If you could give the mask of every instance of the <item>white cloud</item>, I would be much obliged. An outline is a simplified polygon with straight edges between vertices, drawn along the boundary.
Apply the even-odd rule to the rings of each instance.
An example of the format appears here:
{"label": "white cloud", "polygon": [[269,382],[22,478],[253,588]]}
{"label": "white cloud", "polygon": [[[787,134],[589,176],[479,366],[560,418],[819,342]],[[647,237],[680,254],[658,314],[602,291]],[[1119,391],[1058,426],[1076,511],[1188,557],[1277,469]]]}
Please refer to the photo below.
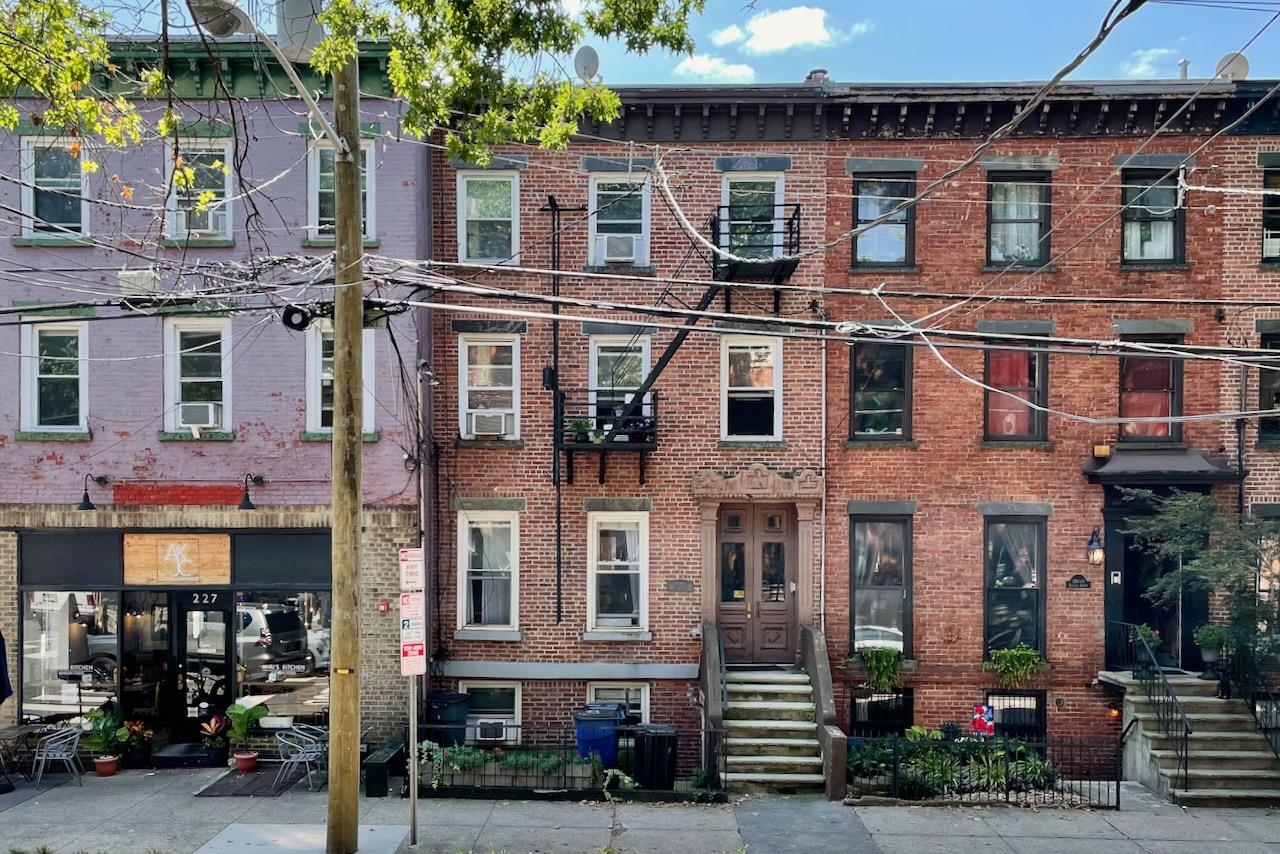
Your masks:
{"label": "white cloud", "polygon": [[675,76],[695,78],[702,82],[741,83],[751,83],[755,77],[755,71],[751,66],[744,64],[729,63],[721,57],[695,54],[684,59],[672,70]]}
{"label": "white cloud", "polygon": [[745,35],[744,31],[736,24],[732,24],[722,29],[714,31],[710,34],[710,39],[713,44],[718,47],[722,47],[742,40]]}
{"label": "white cloud", "polygon": [[1162,61],[1176,54],[1176,50],[1172,48],[1152,48],[1141,50],[1134,50],[1120,65],[1120,70],[1125,76],[1133,78],[1149,78],[1157,76],[1158,64]]}
{"label": "white cloud", "polygon": [[850,37],[854,38],[868,34],[873,31],[875,25],[871,19],[864,18],[855,23],[851,28],[849,32]]}
{"label": "white cloud", "polygon": [[581,18],[583,11],[593,4],[593,0],[558,0],[563,11],[571,17],[577,19]]}
{"label": "white cloud", "polygon": [[837,37],[826,25],[827,12],[820,7],[798,6],[787,9],[760,13],[748,20],[746,27],[749,35],[743,47],[748,53],[757,54],[777,53],[795,48],[814,48],[831,46],[837,42]]}

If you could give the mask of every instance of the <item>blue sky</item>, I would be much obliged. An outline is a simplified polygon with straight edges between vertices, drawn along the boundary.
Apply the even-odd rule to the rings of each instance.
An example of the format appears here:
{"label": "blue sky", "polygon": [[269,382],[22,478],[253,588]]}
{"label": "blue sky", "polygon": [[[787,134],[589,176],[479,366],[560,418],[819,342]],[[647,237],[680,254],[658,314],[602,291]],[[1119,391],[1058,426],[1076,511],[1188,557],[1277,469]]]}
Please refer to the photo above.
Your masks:
{"label": "blue sky", "polygon": [[[835,82],[916,82],[1045,80],[1075,56],[1095,34],[1111,0],[762,0],[707,0],[707,10],[691,28],[698,47],[692,58],[663,55],[632,57],[613,45],[595,43],[601,54],[601,76],[610,85],[653,83],[784,83],[801,81],[811,68],[826,67]],[[1280,11],[1280,3],[1255,2],[1250,5],[1270,7],[1270,11],[1243,11],[1152,0],[1124,21],[1088,62],[1071,76],[1074,80],[1176,78],[1179,58],[1189,59],[1191,78],[1211,76],[1221,56],[1239,49]],[[1280,24],[1277,20],[1247,51],[1251,79],[1280,78]],[[562,0],[570,8],[585,0]]]}

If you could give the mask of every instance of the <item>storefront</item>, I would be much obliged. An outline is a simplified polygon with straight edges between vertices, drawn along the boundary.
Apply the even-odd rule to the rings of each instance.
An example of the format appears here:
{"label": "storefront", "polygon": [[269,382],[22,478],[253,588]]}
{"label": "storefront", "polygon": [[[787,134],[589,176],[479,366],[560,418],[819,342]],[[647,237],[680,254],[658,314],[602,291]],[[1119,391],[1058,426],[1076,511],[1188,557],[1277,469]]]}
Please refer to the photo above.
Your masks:
{"label": "storefront", "polygon": [[19,689],[21,714],[47,720],[72,717],[117,697],[125,718],[147,720],[166,741],[195,740],[200,719],[235,702],[266,703],[270,713],[322,724],[327,716],[330,633],[330,536],[328,531],[265,529],[226,532],[162,530],[40,530],[18,530],[21,674]]}

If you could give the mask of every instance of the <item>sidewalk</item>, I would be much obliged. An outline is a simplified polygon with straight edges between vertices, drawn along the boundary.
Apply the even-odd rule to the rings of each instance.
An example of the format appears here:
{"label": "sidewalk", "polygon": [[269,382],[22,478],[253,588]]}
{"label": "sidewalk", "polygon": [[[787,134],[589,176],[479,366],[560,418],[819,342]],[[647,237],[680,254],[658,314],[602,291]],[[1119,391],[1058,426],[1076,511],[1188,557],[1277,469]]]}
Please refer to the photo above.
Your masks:
{"label": "sidewalk", "polygon": [[[1122,812],[1011,809],[1007,808],[850,807],[813,796],[747,796],[725,805],[661,804],[423,799],[419,804],[419,846],[408,845],[408,800],[361,799],[361,854],[716,854],[771,854],[775,852],[850,852],[854,854],[939,854],[969,851],[1070,854],[1105,847],[1107,854],[1280,854],[1280,810],[1182,810],[1126,783]],[[43,846],[53,853],[210,854],[323,851],[327,791],[308,792],[303,784],[275,798],[194,798],[194,794],[223,773],[217,769],[124,773],[108,780],[87,774],[82,788],[68,782],[35,794],[28,783],[0,799],[0,851],[33,854]]]}

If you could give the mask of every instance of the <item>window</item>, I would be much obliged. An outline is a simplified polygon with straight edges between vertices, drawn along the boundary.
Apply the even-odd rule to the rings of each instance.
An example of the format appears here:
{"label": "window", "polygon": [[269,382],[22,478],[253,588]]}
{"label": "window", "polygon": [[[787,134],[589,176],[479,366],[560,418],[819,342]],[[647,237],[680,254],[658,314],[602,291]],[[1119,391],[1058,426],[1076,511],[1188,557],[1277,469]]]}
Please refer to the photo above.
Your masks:
{"label": "window", "polygon": [[911,521],[909,517],[887,518],[869,518],[851,518],[852,537],[851,588],[853,596],[853,619],[852,634],[854,651],[866,647],[893,648],[909,658],[911,651],[910,614],[910,555],[912,540]]}
{"label": "window", "polygon": [[226,430],[231,423],[230,322],[226,320],[192,319],[172,319],[166,325],[165,354],[166,380],[166,430],[205,429]]}
{"label": "window", "polygon": [[[97,591],[23,591],[22,596],[23,644],[10,643],[11,655],[18,656],[18,649],[26,649],[22,661],[22,714],[48,719],[71,718],[85,709],[99,707],[116,693],[116,664],[118,658],[118,593]],[[72,683],[58,676],[71,668],[82,668],[82,681]]]}
{"label": "window", "polygon": [[1264,189],[1270,191],[1262,197],[1262,262],[1280,262],[1280,169],[1266,169],[1264,173]]}
{"label": "window", "polygon": [[588,513],[588,630],[605,631],[643,631],[647,629],[648,529],[648,513]]}
{"label": "window", "polygon": [[782,434],[781,340],[753,337],[724,337],[722,341],[722,437],[729,439],[780,439]]}
{"label": "window", "polygon": [[32,431],[87,431],[87,378],[86,347],[87,325],[83,323],[24,324],[21,333],[22,372],[21,415],[22,429]]}
{"label": "window", "polygon": [[1023,643],[1043,652],[1044,614],[1042,604],[1045,558],[1045,520],[1003,519],[991,517],[986,520],[985,543],[985,600],[986,650],[1011,648]]}
{"label": "window", "polygon": [[[331,321],[323,320],[312,323],[306,332],[307,374],[307,398],[306,431],[311,432],[331,432],[333,427],[333,378],[334,340]],[[372,432],[375,426],[375,402],[376,348],[374,330],[364,329],[362,335],[362,369],[363,385],[362,410],[363,432]]]}
{"label": "window", "polygon": [[81,154],[81,143],[74,141],[60,141],[44,138],[24,138],[22,142],[23,204],[23,232],[25,236],[49,236],[89,234],[89,206],[83,197]]}
{"label": "window", "polygon": [[469,511],[458,515],[458,546],[459,550],[458,595],[459,609],[458,628],[487,628],[516,629],[518,609],[518,579],[519,523],[517,514],[505,512]]}
{"label": "window", "polygon": [[[1136,419],[1160,419],[1180,416],[1182,407],[1182,360],[1159,356],[1125,355],[1120,358],[1120,417]],[[1181,437],[1181,423],[1175,421],[1152,420],[1121,423],[1119,439],[1133,441],[1178,441]],[[1176,343],[1170,339],[1159,340],[1145,339],[1148,343]]]}
{"label": "window", "polygon": [[901,691],[890,693],[874,693],[868,696],[854,696],[851,705],[851,719],[849,735],[861,738],[875,738],[888,735],[902,734],[913,725],[913,691],[908,688]]}
{"label": "window", "polygon": [[516,172],[491,172],[467,173],[459,172],[458,177],[458,230],[459,260],[497,263],[518,262],[519,246],[519,178]]}
{"label": "window", "polygon": [[1017,692],[991,691],[986,693],[986,704],[992,709],[995,736],[1042,743],[1046,737],[1045,693],[1041,691]]}
{"label": "window", "polygon": [[725,206],[723,232],[727,239],[727,250],[740,257],[752,259],[768,259],[781,255],[783,228],[782,221],[783,181],[780,175],[745,175],[740,173],[724,176],[721,202]]}
{"label": "window", "polygon": [[[1259,364],[1259,410],[1273,409],[1280,410],[1280,357],[1274,362]],[[1259,442],[1280,442],[1280,416],[1259,417]],[[1263,335],[1261,342],[1262,349],[1280,350],[1280,335]]]}
{"label": "window", "polygon": [[[309,221],[313,237],[323,240],[334,240],[336,223],[335,151],[330,143],[316,140],[310,148],[308,169],[309,183]],[[360,160],[362,219],[363,238],[367,241],[376,240],[376,172],[371,165],[374,157],[373,140],[366,140],[361,143]]]}
{"label": "window", "polygon": [[988,263],[992,265],[1022,265],[1043,264],[1049,262],[1050,194],[1050,180],[1048,175],[1019,173],[1015,174],[990,173],[989,178],[989,210]]}
{"label": "window", "polygon": [[850,438],[856,440],[886,440],[909,439],[911,435],[911,348],[906,344],[856,343],[851,350],[851,399]]}
{"label": "window", "polygon": [[180,143],[168,164],[172,190],[168,203],[169,235],[175,239],[197,238],[230,239],[231,233],[230,201],[232,180],[230,165],[232,146],[230,141],[205,140]]}
{"label": "window", "polygon": [[[331,592],[326,589],[313,590],[251,590],[236,592],[235,647],[240,696],[269,695],[272,713],[305,718],[325,713],[328,705],[328,674],[331,658]],[[126,616],[128,611],[130,593],[126,593]]]}
{"label": "window", "polygon": [[522,692],[520,683],[503,683],[483,681],[459,682],[459,692],[467,694],[470,698],[466,724],[466,741],[483,745],[497,743],[519,743],[521,734],[522,705]]}
{"label": "window", "polygon": [[[638,388],[649,372],[650,340],[648,335],[629,336],[591,336],[590,341],[590,402],[594,416],[594,429],[609,432],[615,419],[626,411],[626,407],[634,398],[634,390]],[[652,411],[646,407],[639,410],[637,416],[649,415]],[[629,435],[621,433],[615,438],[625,441]]]}
{"label": "window", "polygon": [[649,722],[649,685],[644,683],[587,683],[587,702],[592,703],[601,702],[622,703],[626,710],[626,726],[634,726]]}
{"label": "window", "polygon": [[512,336],[467,336],[460,338],[460,364],[459,393],[461,436],[467,439],[515,439],[519,437],[519,338]]}
{"label": "window", "polygon": [[1127,264],[1178,263],[1183,262],[1184,242],[1184,223],[1183,212],[1179,206],[1176,176],[1162,172],[1136,171],[1126,170],[1123,174],[1123,233],[1122,262]]}
{"label": "window", "polygon": [[590,241],[589,251],[592,264],[602,265],[615,263],[642,266],[649,264],[649,235],[650,201],[648,180],[625,180],[610,176],[593,176],[590,183],[592,195],[590,201]]}
{"label": "window", "polygon": [[[889,219],[855,236],[853,240],[853,267],[890,267],[913,266],[914,260],[915,206],[892,213]],[[886,214],[915,195],[915,176],[907,174],[889,174],[858,178],[853,181],[854,203],[853,219],[855,228],[860,228]]]}
{"label": "window", "polygon": [[1046,413],[1021,402],[1026,401],[1041,407],[1047,406],[1047,353],[1041,350],[987,350],[985,358],[986,384],[1003,392],[985,391],[986,439],[990,441],[1013,440],[1042,440],[1046,438]]}

